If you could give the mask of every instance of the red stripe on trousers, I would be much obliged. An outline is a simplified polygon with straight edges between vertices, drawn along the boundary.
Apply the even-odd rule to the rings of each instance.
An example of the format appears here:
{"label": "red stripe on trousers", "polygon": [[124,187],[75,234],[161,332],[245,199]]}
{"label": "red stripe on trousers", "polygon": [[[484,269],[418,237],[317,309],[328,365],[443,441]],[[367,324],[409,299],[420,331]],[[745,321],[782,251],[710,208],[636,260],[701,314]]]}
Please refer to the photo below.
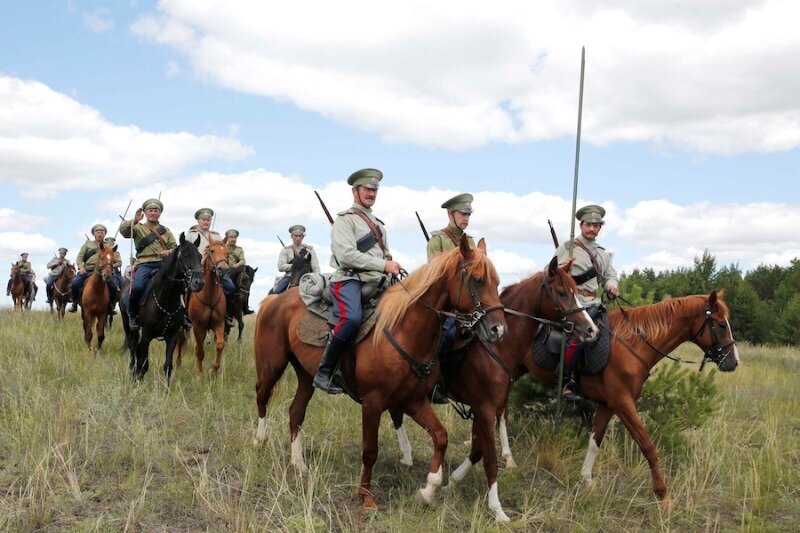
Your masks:
{"label": "red stripe on trousers", "polygon": [[340,317],[336,325],[333,329],[333,334],[338,334],[341,327],[348,317],[347,312],[346,306],[343,301],[340,297],[341,293],[340,290],[343,284],[342,282],[335,282],[333,288],[334,298],[337,303],[339,310]]}

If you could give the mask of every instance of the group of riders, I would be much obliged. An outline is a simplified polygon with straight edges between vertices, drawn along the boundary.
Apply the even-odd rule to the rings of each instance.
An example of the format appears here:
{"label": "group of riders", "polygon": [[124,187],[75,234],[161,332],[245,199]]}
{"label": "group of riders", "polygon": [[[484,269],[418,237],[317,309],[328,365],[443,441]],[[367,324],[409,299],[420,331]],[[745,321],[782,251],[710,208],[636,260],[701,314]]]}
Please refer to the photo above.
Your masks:
{"label": "group of riders", "polygon": [[[352,207],[338,213],[332,224],[330,265],[334,270],[330,277],[334,320],[313,385],[333,395],[344,391],[334,379],[334,373],[342,350],[356,334],[362,323],[361,287],[369,282],[388,287],[391,278],[401,275],[402,267],[390,254],[386,226],[373,212],[383,174],[380,170],[369,168],[356,171],[347,179],[353,198]],[[561,244],[554,253],[561,264],[572,259],[571,273],[577,284],[579,303],[590,311],[596,321],[606,319],[601,297],[603,290],[613,297],[619,296],[618,277],[610,255],[596,240],[604,224],[605,209],[598,205],[587,205],[574,213],[580,224],[580,234],[575,239]],[[118,226],[122,237],[133,238],[136,251],[128,308],[130,329],[138,329],[139,299],[150,277],[161,268],[162,260],[177,244],[173,233],[159,222],[164,207],[159,199],[148,199],[130,220],[125,220]],[[447,211],[447,226],[432,233],[427,245],[428,261],[439,254],[456,248],[471,219],[473,196],[465,192],[447,200],[440,206]],[[303,242],[306,230],[301,224],[288,228],[293,242],[280,251],[277,268],[284,273],[270,293],[280,293],[288,289],[293,262],[298,258],[309,261],[312,271],[318,273],[320,269],[315,250]],[[77,260],[78,271],[71,282],[72,311],[76,310],[83,284],[94,268],[100,246],[114,246],[114,239],[106,237],[107,229],[98,223],[92,229],[93,239],[83,244]],[[237,245],[238,231],[232,228],[225,233],[230,270],[220,280],[225,296],[230,320],[237,274],[245,264],[244,250]],[[201,208],[194,214],[198,224],[189,229],[186,239],[193,241],[200,235],[200,254],[212,240],[223,240],[211,227],[214,213],[210,208]],[[52,283],[61,269],[69,265],[66,248],[60,248],[58,257],[47,264],[51,271],[47,279],[48,302],[52,297]],[[119,272],[122,262],[116,251],[113,262],[117,274],[108,282],[113,306],[119,298],[122,276]],[[446,339],[443,351],[453,344],[457,333],[455,321],[447,320],[442,328]],[[575,362],[582,347],[571,340],[567,347],[569,361]],[[572,380],[568,380],[563,394],[567,399],[577,399]],[[16,265],[21,271],[32,273],[25,253]],[[437,387],[434,391],[434,401],[445,401]],[[474,246],[473,238],[467,235],[470,246]],[[244,314],[253,313],[246,307]]]}
{"label": "group of riders", "polygon": [[[159,199],[148,199],[138,208],[132,220],[122,220],[118,231],[126,238],[133,238],[136,255],[122,276],[122,259],[113,237],[107,237],[107,228],[99,223],[90,228],[93,239],[87,240],[78,252],[76,264],[72,265],[66,257],[68,249],[61,247],[57,256],[48,263],[49,274],[46,279],[47,303],[51,304],[53,300],[54,282],[63,270],[74,266],[76,271],[70,282],[67,296],[71,301],[70,312],[76,312],[85,282],[94,271],[102,248],[113,249],[113,274],[107,281],[109,293],[109,313],[113,315],[126,277],[130,282],[130,294],[128,303],[129,325],[131,330],[139,330],[138,315],[140,299],[149,279],[161,269],[162,261],[177,245],[176,239],[170,230],[158,222],[164,207]],[[245,253],[237,243],[239,232],[235,228],[225,232],[228,267],[225,274],[219,280],[226,298],[228,324],[233,320],[234,300],[238,279],[246,266]],[[187,231],[187,238],[193,241],[200,237],[199,252],[203,253],[210,242],[223,240],[219,233],[210,229],[215,212],[209,208],[200,208],[195,214],[196,224]],[[31,288],[25,290],[35,294],[34,274],[27,259],[28,253],[23,253],[20,260],[12,267],[12,271],[20,270]],[[253,314],[245,299],[243,314]],[[188,328],[192,326],[187,317],[183,327]],[[10,280],[6,294],[10,294],[11,284]]]}

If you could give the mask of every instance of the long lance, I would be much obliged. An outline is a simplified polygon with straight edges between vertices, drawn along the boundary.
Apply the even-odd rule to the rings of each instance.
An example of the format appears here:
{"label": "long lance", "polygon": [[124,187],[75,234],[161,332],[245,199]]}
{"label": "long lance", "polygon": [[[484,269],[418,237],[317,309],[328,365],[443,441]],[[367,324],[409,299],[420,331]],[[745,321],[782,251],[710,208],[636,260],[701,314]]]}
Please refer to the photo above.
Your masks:
{"label": "long lance", "polygon": [[[132,203],[132,199],[131,199],[123,215],[120,217],[123,222],[126,218],[128,212]],[[113,238],[116,240],[116,238],[119,232],[119,226],[118,226]]]}
{"label": "long lance", "polygon": [[[580,152],[583,100],[584,88],[585,54],[585,47],[582,47],[581,60],[579,98],[577,128],[575,157],[572,208],[570,215],[571,223],[570,238],[570,242],[573,242],[575,237],[575,215],[577,198]],[[563,407],[563,388],[564,374],[565,354],[567,341],[566,336],[562,336],[559,371],[557,388],[558,394],[558,401],[557,412],[561,414]],[[568,246],[570,259],[573,255],[574,246]]]}
{"label": "long lance", "polygon": [[314,192],[330,224],[333,225],[334,221],[329,211],[321,197],[317,191],[315,190]]}
{"label": "long lance", "polygon": [[417,211],[415,211],[415,214],[422,232],[426,240],[426,242],[430,242],[430,237]]}
{"label": "long lance", "polygon": [[281,237],[276,235],[277,238],[282,246],[284,247],[286,246],[284,242],[282,241]]}

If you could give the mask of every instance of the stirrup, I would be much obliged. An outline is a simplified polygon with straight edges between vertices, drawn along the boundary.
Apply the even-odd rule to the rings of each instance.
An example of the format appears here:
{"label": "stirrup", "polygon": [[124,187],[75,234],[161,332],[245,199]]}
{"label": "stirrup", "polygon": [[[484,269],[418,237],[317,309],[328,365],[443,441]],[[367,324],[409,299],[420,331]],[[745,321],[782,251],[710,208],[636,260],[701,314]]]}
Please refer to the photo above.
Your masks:
{"label": "stirrup", "polygon": [[574,380],[570,379],[564,386],[562,393],[562,398],[568,401],[581,401],[582,397],[574,390],[576,385]]}
{"label": "stirrup", "polygon": [[[329,394],[335,395],[344,393],[344,390],[335,383],[332,375],[330,376],[326,376],[318,371],[314,378],[313,383],[314,387],[323,391]],[[327,383],[324,381],[327,377]]]}

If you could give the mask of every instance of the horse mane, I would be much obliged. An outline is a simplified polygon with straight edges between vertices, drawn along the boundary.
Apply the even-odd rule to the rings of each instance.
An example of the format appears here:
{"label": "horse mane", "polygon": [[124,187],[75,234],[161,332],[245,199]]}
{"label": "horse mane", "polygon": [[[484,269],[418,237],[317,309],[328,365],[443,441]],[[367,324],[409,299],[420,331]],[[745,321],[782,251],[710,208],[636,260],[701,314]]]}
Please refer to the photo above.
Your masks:
{"label": "horse mane", "polygon": [[[629,340],[641,334],[649,338],[657,338],[666,332],[677,317],[682,318],[693,318],[705,312],[705,305],[708,300],[708,295],[692,295],[676,298],[672,298],[656,303],[634,308],[623,309],[617,309],[609,313],[609,319],[615,336],[625,340]],[[727,306],[722,300],[721,292],[717,300],[725,317],[729,317],[729,310]]]}
{"label": "horse mane", "polygon": [[[439,282],[448,275],[458,269],[462,257],[459,247],[440,254],[413,272],[403,281],[392,286],[386,290],[380,301],[377,309],[379,314],[373,335],[373,341],[377,342],[384,328],[392,329],[402,318],[408,309],[419,300],[434,284]],[[485,279],[487,283],[497,283],[498,275],[485,253],[478,248],[473,248],[473,259],[468,262],[469,270],[474,276]]]}
{"label": "horse mane", "polygon": [[158,271],[154,278],[154,282],[160,285],[174,268],[177,261],[178,254],[177,251],[183,246],[190,245],[195,246],[187,241],[183,244],[179,245],[172,249],[168,255],[163,259],[162,266]]}

